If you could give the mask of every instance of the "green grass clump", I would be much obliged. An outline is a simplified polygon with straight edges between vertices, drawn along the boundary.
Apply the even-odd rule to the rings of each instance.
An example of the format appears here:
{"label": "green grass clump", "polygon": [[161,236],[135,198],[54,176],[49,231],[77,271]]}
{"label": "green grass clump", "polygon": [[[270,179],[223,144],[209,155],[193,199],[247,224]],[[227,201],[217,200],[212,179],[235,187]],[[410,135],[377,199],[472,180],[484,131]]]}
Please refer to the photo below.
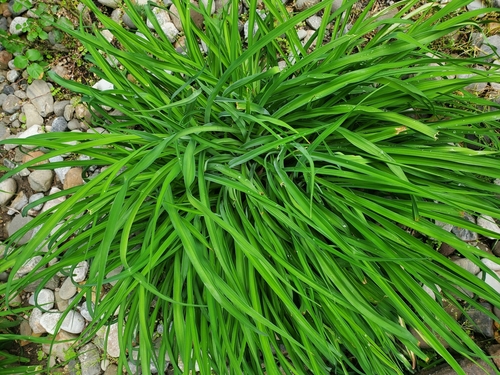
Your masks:
{"label": "green grass clump", "polygon": [[[441,22],[470,1],[455,0],[442,7],[411,0],[397,2],[397,16],[383,20],[369,14],[373,0],[350,28],[346,28],[353,1],[348,1],[332,14],[330,0],[291,16],[280,1],[262,0],[267,17],[258,17],[256,0],[249,1],[250,36],[243,42],[239,30],[238,1],[232,0],[219,15],[209,15],[203,7],[204,31],[197,28],[190,19],[188,2],[175,0],[185,33],[185,54],[178,53],[157,24],[150,7],[142,9],[156,28],[151,31],[129,0],[124,7],[142,35],[137,35],[100,13],[92,1],[83,1],[116,39],[111,45],[96,29],[65,30],[83,43],[95,67],[94,73],[114,84],[114,89],[102,92],[52,76],[57,82],[82,95],[96,113],[94,124],[105,126],[109,134],[49,133],[27,139],[3,141],[44,147],[50,151],[28,165],[56,155],[76,153],[90,158],[34,167],[82,166],[86,184],[46,198],[73,194],[61,204],[37,217],[11,240],[13,244],[25,231],[43,223],[33,239],[8,255],[0,270],[12,268],[10,281],[0,288],[10,295],[37,278],[49,278],[61,268],[89,260],[90,272],[75,302],[96,300],[94,318],[85,331],[89,338],[104,325],[118,321],[121,349],[118,369],[127,364],[127,354],[138,350],[142,373],[149,373],[151,360],[162,374],[166,365],[162,359],[167,352],[178,375],[180,359],[187,374],[197,366],[201,374],[401,374],[414,368],[414,358],[428,358],[409,329],[416,329],[435,352],[463,374],[452,354],[488,360],[484,353],[455,320],[444,311],[443,304],[454,304],[458,309],[480,308],[479,297],[500,308],[500,297],[496,291],[437,252],[426,239],[448,243],[491,275],[479,258],[498,259],[466,243],[433,223],[437,220],[491,236],[495,235],[462,218],[464,213],[500,218],[499,187],[488,181],[500,176],[498,130],[499,106],[461,90],[470,83],[500,81],[497,67],[479,59],[460,60],[429,49],[428,44],[469,24],[481,11],[466,12]],[[294,27],[319,11],[325,15],[312,49],[313,38],[303,47]],[[44,257],[32,274],[19,279],[12,277],[26,259],[40,252]],[[152,350],[158,322],[166,328],[157,351]],[[107,167],[89,180],[86,171],[91,165]],[[121,116],[110,116],[101,106],[120,110]],[[109,279],[106,274],[121,265],[123,271]],[[421,286],[429,286],[439,298],[432,299]],[[201,41],[209,47],[207,55],[199,50]],[[473,74],[470,78],[450,79],[457,74]],[[57,257],[59,267],[44,267]],[[472,133],[478,141],[465,138]],[[475,69],[481,63],[487,70]]]}

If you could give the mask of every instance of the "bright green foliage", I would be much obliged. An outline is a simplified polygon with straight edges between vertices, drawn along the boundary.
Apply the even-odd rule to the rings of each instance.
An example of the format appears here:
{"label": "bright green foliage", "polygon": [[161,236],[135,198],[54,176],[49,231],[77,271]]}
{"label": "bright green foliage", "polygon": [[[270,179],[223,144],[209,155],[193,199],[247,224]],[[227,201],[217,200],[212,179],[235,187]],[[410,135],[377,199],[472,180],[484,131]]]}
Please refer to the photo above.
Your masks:
{"label": "bright green foliage", "polygon": [[[31,242],[15,250],[0,267],[17,269],[46,244],[47,248],[35,274],[1,286],[9,293],[40,277],[49,278],[58,267],[43,268],[57,256],[61,268],[86,259],[91,263],[88,279],[74,303],[95,293],[98,303],[86,332],[91,337],[102,325],[118,321],[122,348],[118,369],[127,364],[127,354],[137,349],[143,373],[149,373],[151,360],[162,374],[165,369],[164,354],[168,353],[179,375],[178,359],[182,359],[185,374],[197,365],[201,374],[355,374],[400,374],[412,368],[413,357],[427,358],[409,329],[414,328],[459,374],[464,374],[438,336],[464,357],[487,358],[457,322],[443,310],[444,302],[464,310],[462,302],[479,308],[477,296],[500,308],[499,293],[437,252],[426,238],[448,243],[490,274],[479,258],[497,259],[467,244],[434,224],[435,219],[491,236],[495,235],[463,219],[463,212],[500,218],[499,187],[489,181],[500,176],[498,130],[499,106],[461,90],[470,83],[500,81],[497,67],[482,61],[488,71],[473,68],[480,60],[461,60],[437,53],[431,58],[427,45],[469,23],[481,10],[442,20],[469,2],[456,0],[443,7],[411,0],[399,2],[397,16],[383,20],[368,15],[373,0],[350,29],[346,29],[353,0],[330,15],[331,0],[291,16],[280,1],[262,0],[268,16],[262,20],[256,13],[256,0],[249,1],[249,40],[241,41],[237,0],[232,0],[220,15],[208,15],[203,6],[204,32],[191,23],[188,2],[176,0],[186,38],[185,55],[177,52],[156,23],[151,8],[142,9],[156,28],[150,31],[136,9],[126,0],[126,10],[143,37],[127,30],[99,12],[92,1],[83,1],[117,40],[112,46],[96,29],[65,30],[82,42],[96,67],[94,73],[114,84],[115,90],[102,92],[53,76],[56,81],[81,94],[100,116],[94,123],[105,126],[109,134],[51,133],[27,139],[3,141],[47,147],[52,151],[28,164],[63,153],[83,154],[92,158],[45,165],[37,168],[108,166],[84,185],[43,199],[74,194],[55,208],[36,217],[25,230],[44,223]],[[328,30],[332,35],[327,43],[301,45],[294,27],[321,10],[325,15],[316,35],[321,42]],[[155,353],[153,340],[158,321],[166,330]],[[104,104],[124,114],[114,117],[101,109]],[[120,265],[124,270],[108,280],[106,274]],[[420,285],[431,287],[439,298],[433,300]],[[456,74],[475,74],[469,78],[449,79]],[[208,46],[208,55],[199,50],[201,40]],[[469,298],[463,291],[472,291],[477,298]],[[478,141],[466,140],[472,133]]]}

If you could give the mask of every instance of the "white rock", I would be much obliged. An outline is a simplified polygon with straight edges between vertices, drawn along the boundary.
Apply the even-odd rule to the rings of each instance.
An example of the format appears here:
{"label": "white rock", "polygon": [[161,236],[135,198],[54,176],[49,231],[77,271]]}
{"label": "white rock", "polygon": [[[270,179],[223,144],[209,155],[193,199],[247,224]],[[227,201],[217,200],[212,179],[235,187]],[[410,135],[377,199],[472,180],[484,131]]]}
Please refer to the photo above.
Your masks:
{"label": "white rock", "polygon": [[[159,8],[154,8],[153,10],[153,14],[154,14],[157,21],[161,28],[168,22],[171,22],[170,17],[167,11],[163,9]],[[147,21],[147,25],[149,29],[154,29],[154,26],[152,22],[148,19]]]}
{"label": "white rock", "polygon": [[106,80],[102,79],[92,86],[92,87],[98,90],[103,91],[110,90],[114,89],[114,85],[110,82]]}
{"label": "white rock", "polygon": [[[67,332],[77,334],[82,332],[85,326],[85,321],[80,313],[70,310],[64,318],[61,324],[60,328]],[[43,314],[40,320],[40,324],[51,334],[54,334],[56,331],[56,327],[64,314],[60,312],[51,311]]]}
{"label": "white rock", "polygon": [[[120,274],[123,269],[123,266],[118,266],[118,267],[112,270],[106,274],[106,279],[108,279],[119,274]],[[117,282],[117,280],[113,280],[115,281],[111,281],[110,283],[113,287]]]}
{"label": "white rock", "polygon": [[315,15],[314,15],[306,19],[306,23],[312,28],[315,30],[319,29],[320,25],[321,26],[322,19],[323,18]]}
{"label": "white rock", "polygon": [[115,323],[110,326],[109,325],[109,329],[107,337],[107,344],[106,346],[107,350],[107,354],[112,357],[119,357],[120,353],[120,348],[118,338],[119,340],[118,329],[118,323]]}
{"label": "white rock", "polygon": [[43,314],[41,310],[36,307],[32,309],[29,319],[29,324],[33,332],[33,333],[38,334],[45,333],[46,329],[40,324],[40,320]]}
{"label": "white rock", "polygon": [[10,215],[14,215],[15,213],[19,213],[28,203],[28,199],[25,194],[24,191],[20,191],[10,205],[7,214]]}
{"label": "white rock", "polygon": [[162,30],[165,34],[171,43],[175,42],[176,41],[176,37],[179,33],[179,31],[172,22],[167,22],[163,27],[162,25]]}
{"label": "white rock", "polygon": [[303,40],[307,35],[307,31],[305,29],[301,28],[297,30],[297,35],[299,39],[299,40]]}
{"label": "white rock", "polygon": [[16,81],[19,77],[20,74],[19,73],[17,70],[9,70],[6,75],[7,80],[12,83]]}
{"label": "white rock", "polygon": [[[484,258],[480,260],[482,261],[482,263],[486,265],[488,268],[494,271],[500,271],[500,264],[497,263],[489,259],[485,258]],[[498,261],[500,262],[500,258]]]}
{"label": "white rock", "polygon": [[[63,196],[56,198],[46,202],[43,207],[41,211],[41,213],[45,212],[61,203],[65,201],[67,199]],[[61,191],[61,190],[55,187],[53,187],[50,189],[49,196],[56,193]]]}
{"label": "white rock", "polygon": [[[487,215],[480,215],[477,220],[477,224],[483,228],[491,231],[496,233],[500,235],[500,228],[492,217]],[[491,239],[495,239],[495,237],[487,237]]]}
{"label": "white rock", "polygon": [[[211,8],[210,10],[210,14],[213,14],[214,13],[216,8],[215,5],[215,0],[212,0]],[[208,7],[209,1],[210,0],[201,0],[201,2],[204,6],[205,8]]]}
{"label": "white rock", "polygon": [[26,25],[28,21],[28,18],[24,17],[15,17],[12,21],[10,25],[9,30],[12,35],[19,35],[26,31],[21,30],[26,26]]}
{"label": "white rock", "polygon": [[497,280],[492,276],[488,274],[486,274],[483,276],[483,271],[482,271],[477,274],[477,277],[483,279],[483,277],[485,282],[495,290],[498,292],[496,293],[500,293],[500,282]]}
{"label": "white rock", "polygon": [[81,261],[73,271],[72,278],[75,283],[81,282],[85,280],[89,267],[88,262],[86,261]]}
{"label": "white rock", "polygon": [[[87,303],[88,302],[83,302],[81,306],[80,307],[80,313],[84,318],[85,319],[90,322],[91,320],[92,322],[93,318],[88,308]],[[94,303],[92,302],[90,302],[92,310],[93,312],[94,310]]]}
{"label": "white rock", "polygon": [[56,327],[62,315],[62,313],[57,311],[50,311],[52,312],[43,313],[40,319],[40,324],[47,332],[51,334],[55,334],[56,332]]}
{"label": "white rock", "polygon": [[29,299],[29,303],[34,306],[38,305],[39,306],[45,310],[49,310],[53,308],[54,304],[54,294],[52,290],[48,289],[41,289],[38,295],[32,294]]}
{"label": "white rock", "polygon": [[114,36],[111,31],[107,30],[102,30],[101,33],[108,42],[108,43],[112,43],[113,39],[114,41]]}
{"label": "white rock", "polygon": [[73,284],[72,280],[68,276],[65,280],[61,286],[61,287],[59,291],[59,296],[63,299],[68,300],[72,297],[77,293],[77,287]]}
{"label": "white rock", "polygon": [[[30,204],[40,199],[44,198],[45,195],[42,193],[36,193],[31,196],[30,195],[29,202]],[[44,204],[40,204],[38,205],[33,207],[32,210],[39,211],[42,209],[43,205]]]}
{"label": "white rock", "polygon": [[[422,285],[422,288],[431,298],[436,299],[436,297],[434,291],[426,285]],[[441,289],[438,285],[435,285],[435,286],[440,293]]]}
{"label": "white rock", "polygon": [[[23,132],[19,134],[18,134],[17,138],[24,139],[28,138],[35,135],[44,133],[42,126],[38,125],[33,125]],[[35,145],[23,145],[23,148],[28,149],[32,149],[36,147]]]}
{"label": "white rock", "polygon": [[17,272],[16,274],[20,276],[24,275],[32,271],[38,264],[42,260],[42,256],[34,256],[26,261]]}
{"label": "white rock", "polygon": [[17,184],[16,182],[12,177],[0,182],[0,205],[4,205],[9,202],[12,197],[13,197],[17,190]]}

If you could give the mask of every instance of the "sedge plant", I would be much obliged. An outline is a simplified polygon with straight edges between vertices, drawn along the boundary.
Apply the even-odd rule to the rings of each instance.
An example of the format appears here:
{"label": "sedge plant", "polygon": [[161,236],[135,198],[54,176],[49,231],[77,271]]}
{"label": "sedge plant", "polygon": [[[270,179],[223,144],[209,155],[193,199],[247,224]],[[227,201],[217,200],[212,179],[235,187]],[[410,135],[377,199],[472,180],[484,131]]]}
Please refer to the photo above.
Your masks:
{"label": "sedge plant", "polygon": [[[484,300],[500,308],[500,295],[483,280],[486,275],[498,281],[498,276],[481,262],[482,257],[498,263],[497,258],[467,243],[436,224],[436,220],[491,237],[499,236],[463,218],[465,213],[500,218],[499,187],[492,181],[500,175],[498,129],[499,105],[463,90],[468,84],[499,81],[498,67],[487,58],[458,59],[430,49],[430,43],[474,22],[475,17],[492,9],[465,11],[468,1],[436,2],[400,1],[381,13],[372,12],[372,0],[350,24],[353,1],[346,1],[337,9],[327,0],[293,15],[280,1],[248,0],[248,39],[240,30],[239,1],[229,0],[221,12],[210,14],[211,1],[197,5],[175,0],[185,43],[176,49],[153,14],[154,3],[139,9],[129,0],[122,6],[137,27],[137,33],[113,21],[88,0],[82,0],[100,24],[64,30],[85,45],[97,76],[113,84],[113,90],[100,91],[51,75],[56,82],[82,95],[94,113],[93,125],[103,126],[107,132],[41,134],[27,139],[2,141],[42,148],[45,154],[5,174],[4,179],[24,168],[82,167],[85,184],[44,198],[25,208],[62,196],[68,199],[37,217],[10,239],[10,249],[0,270],[11,269],[10,278],[0,289],[9,296],[37,278],[44,280],[87,259],[91,269],[71,306],[84,302],[93,316],[81,338],[89,340],[111,324],[117,324],[120,346],[118,369],[129,368],[133,353],[143,374],[151,373],[151,363],[162,374],[170,361],[174,373],[227,374],[411,374],[417,359],[426,360],[429,354],[420,347],[423,341],[462,375],[456,356],[491,362],[458,322],[444,310],[447,304],[464,311],[473,307],[496,319],[479,301]],[[483,279],[470,274],[434,249],[432,242],[445,242],[482,269]],[[306,43],[299,41],[296,27],[318,12],[323,22]],[[43,256],[33,272],[21,278],[13,277],[26,260],[35,255]],[[15,248],[16,239],[37,226],[37,231],[28,243]],[[40,161],[59,155],[74,155],[74,160],[38,165]],[[204,16],[201,28],[190,19],[191,10]],[[110,44],[99,31],[108,29],[116,39]],[[100,174],[90,176],[91,166],[102,168]],[[157,325],[161,324],[164,332],[158,337]]]}

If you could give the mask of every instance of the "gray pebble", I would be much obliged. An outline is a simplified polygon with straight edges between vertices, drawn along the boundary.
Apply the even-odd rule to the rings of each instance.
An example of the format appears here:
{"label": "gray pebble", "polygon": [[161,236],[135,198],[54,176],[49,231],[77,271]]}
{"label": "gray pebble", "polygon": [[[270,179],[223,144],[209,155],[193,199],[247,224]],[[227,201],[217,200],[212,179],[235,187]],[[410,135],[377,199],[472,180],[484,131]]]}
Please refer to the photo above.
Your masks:
{"label": "gray pebble", "polygon": [[20,213],[23,208],[28,204],[28,199],[24,192],[25,191],[20,191],[10,205],[7,214],[9,215],[13,215],[17,213]]}
{"label": "gray pebble", "polygon": [[2,92],[4,94],[9,95],[13,95],[15,91],[15,90],[12,86],[8,85],[7,85],[3,87]]}
{"label": "gray pebble", "polygon": [[296,0],[295,5],[296,9],[299,10],[304,10],[309,8],[319,3],[320,0]]}
{"label": "gray pebble", "polygon": [[72,281],[76,283],[84,281],[86,277],[89,267],[88,262],[86,261],[82,261],[77,264],[77,265],[75,269],[73,269],[72,274]]}
{"label": "gray pebble", "polygon": [[[36,193],[31,196],[30,195],[29,202],[30,204],[38,200],[43,198],[45,195],[42,193]],[[43,203],[33,207],[32,210],[39,211],[42,209],[43,205]]]}
{"label": "gray pebble", "polygon": [[31,258],[26,261],[21,268],[17,271],[17,275],[21,276],[29,273],[34,270],[37,265],[39,264],[43,257],[38,255]]}
{"label": "gray pebble", "polygon": [[53,107],[54,115],[58,117],[63,116],[64,112],[66,106],[70,104],[70,101],[68,100],[65,100],[61,101],[57,101],[55,102]]}
{"label": "gray pebble", "polygon": [[68,300],[72,297],[77,293],[77,289],[70,278],[69,277],[65,279],[65,280],[61,286],[59,292],[59,296],[63,299]]}
{"label": "gray pebble", "polygon": [[473,263],[470,259],[466,258],[456,258],[451,260],[460,267],[464,269],[472,274],[477,274],[480,270],[479,266]]}
{"label": "gray pebble", "polygon": [[93,343],[88,343],[80,348],[78,352],[78,358],[80,362],[80,367],[81,375],[98,375],[101,373],[100,358],[100,353],[97,347]]}
{"label": "gray pebble", "polygon": [[123,14],[122,20],[125,25],[131,29],[137,29],[137,28],[130,17],[129,17],[127,13]]}
{"label": "gray pebble", "polygon": [[73,105],[66,105],[64,109],[64,113],[63,115],[66,121],[70,121],[73,117],[74,112],[75,108]]}
{"label": "gray pebble", "polygon": [[7,96],[2,105],[2,108],[4,112],[8,114],[12,114],[16,112],[20,109],[21,104],[21,100],[19,98],[12,94],[11,94]]}
{"label": "gray pebble", "polygon": [[77,119],[73,119],[68,122],[68,129],[71,130],[75,130],[80,129],[80,123]]}
{"label": "gray pebble", "polygon": [[34,80],[32,84],[28,86],[27,91],[27,95],[33,105],[34,105],[38,112],[42,117],[46,117],[48,115],[53,112],[54,101],[51,93],[49,85],[45,81],[41,80]]}
{"label": "gray pebble", "polygon": [[103,5],[115,9],[113,8],[118,8],[121,2],[117,0],[98,0],[99,3]]}
{"label": "gray pebble", "polygon": [[[29,216],[24,217],[20,214],[16,214],[11,222],[7,226],[7,231],[9,236],[11,236],[19,230],[25,227],[33,218]],[[32,230],[30,230],[22,237],[17,241],[17,245],[22,245],[27,243],[31,238],[32,234]],[[28,266],[24,265],[17,273],[24,274],[29,272],[32,270],[26,270]],[[34,257],[27,262],[29,262],[38,257]],[[33,265],[33,268],[39,261]],[[29,263],[30,266],[33,263]]]}
{"label": "gray pebble", "polygon": [[19,71],[15,70],[9,70],[7,73],[6,77],[9,82],[14,82],[18,79],[20,75]]}
{"label": "gray pebble", "polygon": [[[89,322],[93,320],[92,316],[89,310],[88,309],[87,302],[83,302],[80,308],[80,312],[83,317]],[[92,312],[94,309],[94,303],[90,302],[92,307]]]}
{"label": "gray pebble", "polygon": [[19,90],[15,90],[14,95],[21,99],[26,99],[27,97],[26,93],[24,92],[26,91]]}
{"label": "gray pebble", "polygon": [[2,92],[1,94],[0,92],[0,106],[3,106],[3,104],[7,98],[7,94],[6,94]]}
{"label": "gray pebble", "polygon": [[315,15],[314,15],[306,19],[306,23],[312,28],[315,30],[319,29],[320,25],[321,26],[322,19],[323,18]]}
{"label": "gray pebble", "polygon": [[40,320],[43,314],[43,313],[40,309],[36,307],[32,309],[29,319],[29,324],[33,332],[33,333],[38,334],[45,333],[46,329],[40,324]]}
{"label": "gray pebble", "polygon": [[51,126],[52,126],[51,132],[65,132],[63,131],[67,130],[67,122],[65,118],[63,117],[56,117],[53,121]]}
{"label": "gray pebble", "polygon": [[32,171],[28,177],[28,181],[32,189],[36,192],[46,192],[51,188],[53,180],[53,174],[52,170],[36,170]]}

